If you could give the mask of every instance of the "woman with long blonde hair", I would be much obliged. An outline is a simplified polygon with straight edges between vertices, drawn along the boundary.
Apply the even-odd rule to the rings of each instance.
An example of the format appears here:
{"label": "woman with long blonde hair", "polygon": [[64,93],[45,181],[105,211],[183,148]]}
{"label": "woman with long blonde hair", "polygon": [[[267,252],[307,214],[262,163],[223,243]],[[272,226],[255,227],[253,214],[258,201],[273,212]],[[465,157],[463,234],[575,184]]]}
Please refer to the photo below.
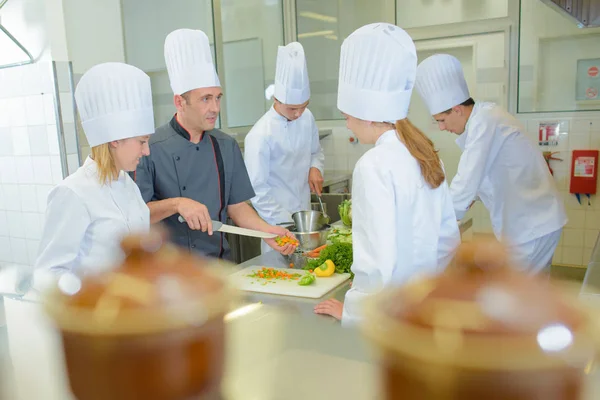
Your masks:
{"label": "woman with long blonde hair", "polygon": [[149,230],[149,211],[141,196],[139,189],[127,173],[135,170],[141,157],[149,154],[148,138],[154,131],[154,125],[150,78],[142,71],[130,65],[119,63],[105,63],[93,67],[83,75],[76,89],[75,96],[84,131],[91,148],[91,154],[79,169],[60,183],[50,192],[47,202],[46,221],[35,267],[58,272],[85,273],[109,267],[120,261],[123,255],[120,249],[120,240],[128,233]]}
{"label": "woman with long blonde hair", "polygon": [[362,143],[376,145],[359,159],[353,173],[352,202],[353,261],[352,270],[355,275],[352,287],[346,294],[344,303],[330,299],[314,307],[316,313],[331,315],[341,320],[344,325],[352,324],[361,319],[361,303],[364,298],[388,285],[401,285],[418,275],[436,274],[445,268],[460,240],[459,231],[442,164],[432,142],[407,119],[410,99],[416,76],[417,58],[414,43],[408,34],[396,26],[383,22],[360,27],[344,41],[341,52],[338,95],[338,107],[345,117],[348,127]]}

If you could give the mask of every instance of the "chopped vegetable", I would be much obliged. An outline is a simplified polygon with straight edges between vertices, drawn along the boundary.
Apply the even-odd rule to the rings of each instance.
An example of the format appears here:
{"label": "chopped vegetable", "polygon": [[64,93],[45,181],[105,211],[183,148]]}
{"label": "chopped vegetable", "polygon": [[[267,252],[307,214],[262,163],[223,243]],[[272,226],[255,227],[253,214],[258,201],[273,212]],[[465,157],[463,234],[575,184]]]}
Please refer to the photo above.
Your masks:
{"label": "chopped vegetable", "polygon": [[307,258],[308,257],[315,258],[319,257],[321,251],[327,247],[327,245],[323,245],[319,247],[318,247],[313,250],[306,253]]}
{"label": "chopped vegetable", "polygon": [[294,263],[291,263],[289,264],[290,268],[294,268]]}
{"label": "chopped vegetable", "polygon": [[335,264],[335,272],[340,273],[351,273],[352,278],[354,274],[351,272],[351,268],[353,260],[352,244],[346,243],[336,243],[328,246],[323,250],[321,252],[319,257],[308,261],[304,269],[310,270],[314,270],[327,261],[330,260]]}
{"label": "chopped vegetable", "polygon": [[326,260],[325,262],[315,269],[315,275],[319,277],[328,277],[334,274],[335,270],[335,266],[333,262],[330,260]]}
{"label": "chopped vegetable", "polygon": [[338,210],[340,217],[345,226],[351,227],[352,225],[352,201],[351,199],[349,200],[345,200],[338,206]]}
{"label": "chopped vegetable", "polygon": [[332,243],[352,243],[352,232],[351,228],[339,227],[334,227],[330,232],[328,236],[328,240]]}
{"label": "chopped vegetable", "polygon": [[276,243],[281,247],[285,246],[286,244],[290,244],[294,246],[298,246],[299,244],[298,240],[297,239],[286,236],[279,236],[275,238]]}
{"label": "chopped vegetable", "polygon": [[298,273],[294,273],[290,274],[281,269],[263,267],[259,270],[253,271],[251,274],[247,275],[248,277],[269,280],[298,280],[302,275]]}
{"label": "chopped vegetable", "polygon": [[315,276],[310,273],[305,273],[307,274],[303,275],[301,279],[299,280],[298,285],[307,286],[311,284],[316,280]]}

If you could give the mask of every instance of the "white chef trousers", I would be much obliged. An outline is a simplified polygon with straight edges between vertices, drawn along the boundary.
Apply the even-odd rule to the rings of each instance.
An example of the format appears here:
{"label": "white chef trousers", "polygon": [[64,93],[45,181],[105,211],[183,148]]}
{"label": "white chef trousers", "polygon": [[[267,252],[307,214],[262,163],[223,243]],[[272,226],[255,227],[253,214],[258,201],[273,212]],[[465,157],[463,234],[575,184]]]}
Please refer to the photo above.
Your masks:
{"label": "white chef trousers", "polygon": [[558,230],[541,237],[535,239],[521,244],[508,246],[508,250],[516,264],[521,266],[525,271],[534,274],[545,273],[549,275],[553,256],[562,232],[562,228]]}

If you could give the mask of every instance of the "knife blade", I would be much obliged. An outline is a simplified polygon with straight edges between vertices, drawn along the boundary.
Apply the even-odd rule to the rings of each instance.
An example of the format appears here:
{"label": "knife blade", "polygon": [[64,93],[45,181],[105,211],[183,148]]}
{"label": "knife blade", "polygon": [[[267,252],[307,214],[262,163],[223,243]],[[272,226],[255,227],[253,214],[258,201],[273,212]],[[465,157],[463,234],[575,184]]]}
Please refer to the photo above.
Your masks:
{"label": "knife blade", "polygon": [[[237,227],[235,226],[224,224],[219,221],[212,220],[213,231],[217,231],[226,233],[230,233],[238,235],[255,237],[259,238],[266,239],[276,238],[278,235],[250,229]],[[185,220],[181,215],[177,218],[180,223],[185,223]]]}

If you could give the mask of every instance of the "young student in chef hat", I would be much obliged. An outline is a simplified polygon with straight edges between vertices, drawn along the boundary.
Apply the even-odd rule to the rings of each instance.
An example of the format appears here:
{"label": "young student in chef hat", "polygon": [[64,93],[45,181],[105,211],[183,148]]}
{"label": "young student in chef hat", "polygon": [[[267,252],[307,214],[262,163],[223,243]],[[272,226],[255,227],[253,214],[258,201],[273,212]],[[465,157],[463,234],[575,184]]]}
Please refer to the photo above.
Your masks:
{"label": "young student in chef hat", "polygon": [[[169,230],[172,241],[182,247],[209,257],[231,259],[231,252],[224,233],[212,231],[212,220],[226,223],[229,216],[237,226],[285,236],[292,236],[290,232],[280,226],[270,225],[259,217],[255,210],[246,202],[255,196],[244,162],[240,148],[235,139],[215,127],[221,105],[222,89],[213,63],[208,36],[200,30],[179,29],[170,33],[165,39],[164,52],[176,113],[169,122],[157,128],[150,142],[151,155],[143,158],[136,172],[136,182],[150,210],[152,224],[163,221]],[[267,245],[286,255],[294,252],[296,246],[289,244],[280,247],[274,239],[264,239]],[[184,224],[179,221],[180,215],[185,220]]]}
{"label": "young student in chef hat", "polygon": [[532,273],[544,272],[549,273],[552,257],[567,219],[562,200],[542,155],[537,146],[527,137],[523,128],[516,119],[494,103],[476,102],[471,98],[460,63],[455,57],[445,54],[437,54],[426,59],[418,66],[416,87],[440,129],[459,135],[456,143],[463,151],[456,175],[449,186],[457,218],[461,219],[478,196],[489,211],[495,236],[508,246],[517,263]]}
{"label": "young student in chef hat", "polygon": [[45,226],[35,267],[63,272],[83,273],[101,270],[121,261],[123,254],[120,248],[120,240],[131,232],[143,232],[149,229],[149,211],[141,196],[139,189],[127,172],[135,171],[141,157],[149,154],[148,140],[154,129],[154,121],[150,78],[138,68],[122,63],[105,63],[93,67],[83,75],[75,91],[75,98],[84,131],[91,149],[91,154],[79,169],[56,186],[48,195]]}
{"label": "young student in chef hat", "polygon": [[359,159],[353,173],[353,261],[352,270],[355,275],[352,287],[346,294],[344,303],[331,299],[315,306],[315,313],[331,315],[342,320],[342,325],[349,325],[361,320],[361,302],[368,296],[379,291],[387,285],[401,285],[418,275],[439,273],[449,262],[460,241],[459,231],[442,164],[431,141],[407,119],[409,104],[416,76],[417,58],[414,43],[408,34],[399,27],[386,23],[374,23],[358,29],[344,41],[341,51],[338,96],[338,107],[345,117],[349,129],[358,136],[360,142],[376,145]]}
{"label": "young student in chef hat", "polygon": [[[254,126],[245,138],[245,163],[256,195],[252,200],[252,204],[262,218],[270,224],[275,224],[292,221],[291,215],[296,212],[310,209],[310,191],[321,194],[323,181],[324,156],[320,145],[318,130],[314,117],[308,108],[310,89],[304,49],[300,43],[294,42],[278,48],[275,82],[274,104]],[[263,243],[263,253],[272,250]]]}

